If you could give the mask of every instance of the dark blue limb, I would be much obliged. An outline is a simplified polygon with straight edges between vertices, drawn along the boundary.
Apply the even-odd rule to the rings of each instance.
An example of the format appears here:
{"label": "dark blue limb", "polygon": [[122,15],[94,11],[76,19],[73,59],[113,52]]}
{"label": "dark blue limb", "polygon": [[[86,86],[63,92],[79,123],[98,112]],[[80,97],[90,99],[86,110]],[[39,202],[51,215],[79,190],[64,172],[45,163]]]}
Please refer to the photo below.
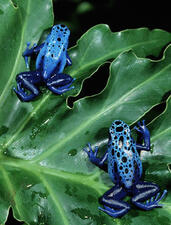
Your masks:
{"label": "dark blue limb", "polygon": [[[37,95],[38,97],[39,91],[36,85],[37,84],[41,82],[41,80],[40,73],[37,71],[31,71],[29,72],[25,72],[18,74],[16,78],[17,84],[17,88],[18,89],[14,88],[13,89],[17,95],[20,100],[26,102],[33,100]],[[31,92],[29,93],[25,92],[25,90],[27,90]]]}
{"label": "dark blue limb", "polygon": [[29,57],[33,54],[38,52],[42,49],[40,48],[43,48],[44,44],[43,42],[42,44],[37,46],[35,43],[32,48],[29,49],[30,44],[28,41],[27,46],[25,50],[22,55],[24,58],[27,69],[28,67],[29,69],[28,58]]}
{"label": "dark blue limb", "polygon": [[70,66],[72,65],[72,62],[67,52],[66,53],[67,65]]}
{"label": "dark blue limb", "polygon": [[19,89],[18,90],[15,88],[13,88],[13,89],[20,100],[24,102],[28,102],[33,100],[37,95],[36,95],[32,93],[28,94],[30,95],[27,94],[23,91]]}
{"label": "dark blue limb", "polygon": [[[163,199],[167,192],[167,190],[164,190],[163,194],[160,196],[159,188],[156,184],[151,183],[147,182],[141,182],[137,184],[136,183],[134,196],[132,198],[132,203],[138,207],[144,210],[150,210],[154,208],[162,207],[162,205],[158,203]],[[146,203],[143,202],[146,201]],[[159,195],[160,197],[159,199]]]}
{"label": "dark blue limb", "polygon": [[87,150],[87,148],[82,149],[88,154],[90,161],[101,169],[102,169],[106,172],[108,172],[108,169],[107,164],[105,164],[106,159],[107,161],[108,155],[108,151],[106,151],[106,152],[102,158],[97,158],[97,154],[99,149],[97,145],[95,148],[95,151],[93,151],[90,143],[88,143],[88,146],[89,150]]}
{"label": "dark blue limb", "polygon": [[104,194],[99,200],[100,203],[103,204],[104,208],[99,207],[99,209],[111,216],[115,218],[120,217],[121,217],[127,213],[130,209],[130,208],[129,204],[121,200],[127,195],[127,194],[125,190],[121,186],[117,185],[114,187],[113,187]]}
{"label": "dark blue limb", "polygon": [[62,74],[56,74],[47,80],[46,84],[49,90],[50,90],[54,93],[57,94],[61,94],[74,88],[74,86],[70,87],[73,82],[76,79],[73,79],[70,75],[64,74],[60,73]]}
{"label": "dark blue limb", "polygon": [[142,145],[143,144],[138,144],[137,142],[136,147],[137,150],[141,150],[150,151],[150,134],[148,129],[145,124],[145,119],[144,121],[143,119],[142,124],[139,122],[138,123],[139,128],[135,126],[134,129],[137,131],[141,141],[145,143]]}

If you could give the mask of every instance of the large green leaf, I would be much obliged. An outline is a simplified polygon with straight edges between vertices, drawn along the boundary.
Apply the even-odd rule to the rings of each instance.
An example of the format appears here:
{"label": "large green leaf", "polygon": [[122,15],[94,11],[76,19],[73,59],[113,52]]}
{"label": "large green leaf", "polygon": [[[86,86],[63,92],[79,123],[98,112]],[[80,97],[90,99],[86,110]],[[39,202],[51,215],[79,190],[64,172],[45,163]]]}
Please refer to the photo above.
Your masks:
{"label": "large green leaf", "polygon": [[[171,35],[165,31],[159,30],[151,31],[145,28],[128,30],[122,32],[112,33],[106,25],[97,25],[88,31],[69,52],[73,62],[72,67],[67,67],[66,72],[77,78],[75,90],[68,92],[62,96],[57,96],[45,93],[33,103],[20,103],[11,87],[16,84],[15,77],[17,73],[25,70],[24,61],[21,55],[28,40],[33,43],[38,41],[43,30],[51,26],[53,20],[51,0],[12,0],[1,0],[0,5],[0,44],[0,66],[1,70],[0,83],[0,172],[0,224],[4,224],[8,213],[9,207],[12,206],[16,218],[32,225],[43,224],[49,225],[76,224],[108,224],[127,223],[133,224],[140,221],[142,217],[149,222],[163,221],[163,217],[167,217],[166,212],[169,208],[170,194],[166,200],[169,205],[160,211],[160,219],[150,217],[157,214],[157,209],[147,213],[133,210],[121,220],[113,219],[99,211],[97,200],[112,184],[107,175],[102,173],[88,162],[86,154],[82,150],[88,141],[101,146],[106,142],[108,127],[115,118],[120,118],[131,125],[161,100],[162,96],[169,90],[169,83],[171,68],[171,47],[168,48],[164,58],[160,61],[156,62],[145,59],[138,58],[130,51],[119,56],[111,65],[110,78],[106,89],[100,94],[96,96],[79,100],[73,110],[67,108],[65,102],[68,95],[78,93],[82,81],[96,71],[98,67],[107,61],[116,57],[123,51],[133,49],[137,55],[142,57],[150,55],[158,56],[163,48],[171,39]],[[162,182],[164,189],[169,179],[165,167],[166,161],[162,164],[164,169],[160,171],[158,167],[153,167],[153,160],[148,154],[145,162],[152,166],[145,167],[148,176],[155,180],[155,172],[149,168],[155,168],[159,179],[165,176],[166,183]],[[133,219],[136,213],[138,219]]]}
{"label": "large green leaf", "polygon": [[[148,212],[132,209],[126,216],[121,219],[114,219],[99,211],[97,198],[113,185],[106,175],[88,161],[87,156],[81,149],[85,146],[87,142],[101,146],[106,142],[108,128],[113,120],[119,118],[130,124],[134,123],[156,104],[158,104],[166,92],[170,90],[171,58],[171,47],[169,45],[162,60],[158,61],[152,61],[148,59],[139,58],[131,51],[123,53],[111,64],[109,81],[104,91],[98,95],[80,100],[75,103],[74,109],[67,109],[63,100],[59,101],[56,96],[51,96],[47,105],[37,105],[37,109],[23,124],[18,120],[18,126],[22,128],[22,132],[15,133],[18,128],[16,125],[16,118],[10,125],[10,129],[3,127],[4,134],[0,137],[2,145],[0,162],[1,172],[0,176],[1,182],[0,187],[1,221],[4,221],[9,205],[12,205],[15,217],[30,224],[44,224],[48,225],[63,224],[96,224],[100,225],[105,224],[137,224],[138,222],[162,224],[170,224],[169,211],[171,197],[169,193],[166,199],[166,203],[164,209],[157,209]],[[165,142],[162,147],[162,157],[158,157],[159,148],[155,148],[154,154],[157,158],[151,158],[150,152],[146,157],[145,164],[146,178],[159,184],[162,189],[167,187],[170,178],[165,159]],[[155,135],[155,125],[152,129],[152,142]],[[27,111],[22,111],[17,120]],[[22,103],[22,108],[30,104]],[[157,159],[161,166],[158,168]],[[168,129],[168,123],[166,129]]]}

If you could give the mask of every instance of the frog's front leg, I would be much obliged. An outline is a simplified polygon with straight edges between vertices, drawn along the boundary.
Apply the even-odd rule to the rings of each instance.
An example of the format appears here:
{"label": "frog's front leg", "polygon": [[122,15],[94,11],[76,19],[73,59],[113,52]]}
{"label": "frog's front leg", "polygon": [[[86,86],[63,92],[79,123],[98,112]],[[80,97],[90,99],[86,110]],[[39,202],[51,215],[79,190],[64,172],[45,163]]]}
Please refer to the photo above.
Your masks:
{"label": "frog's front leg", "polygon": [[142,144],[138,144],[137,142],[136,147],[137,150],[141,150],[150,151],[150,134],[148,129],[145,124],[145,120],[141,121],[143,122],[139,122],[137,123],[139,127],[136,127],[135,125],[134,129],[138,132],[138,136],[139,135],[141,140],[144,141],[144,142],[143,146]]}
{"label": "frog's front leg", "polygon": [[107,159],[108,155],[108,151],[106,151],[106,152],[102,158],[97,158],[98,148],[99,150],[98,146],[95,147],[95,151],[93,151],[90,143],[88,143],[88,146],[89,150],[87,150],[87,148],[82,149],[88,154],[90,161],[101,169],[102,169],[106,172],[108,171],[107,164],[105,164],[105,162]]}
{"label": "frog's front leg", "polygon": [[28,57],[32,56],[32,54],[37,53],[41,50],[42,47],[43,49],[44,43],[43,43],[40,45],[34,44],[32,48],[29,49],[30,43],[29,41],[27,44],[27,46],[25,50],[22,55],[24,57],[25,63],[27,68],[29,68]]}
{"label": "frog's front leg", "polygon": [[66,62],[68,66],[71,66],[72,64],[72,62],[67,52],[66,53]]}
{"label": "frog's front leg", "polygon": [[75,79],[73,79],[70,75],[64,74],[56,74],[54,75],[46,81],[46,84],[49,90],[50,90],[54,93],[59,95],[65,93],[65,92],[70,90],[74,88],[74,86],[71,86],[71,85]]}
{"label": "frog's front leg", "polygon": [[[39,92],[38,88],[34,85],[41,82],[41,77],[39,72],[37,71],[30,72],[32,71],[29,72],[25,72],[18,74],[16,78],[17,84],[17,89],[15,88],[13,88],[18,97],[21,101],[28,102],[32,100],[39,94]],[[26,90],[30,91],[29,95],[25,90]]]}
{"label": "frog's front leg", "polygon": [[127,194],[123,187],[116,185],[116,186],[112,188],[103,195],[99,200],[100,203],[103,204],[104,208],[99,207],[99,209],[103,211],[109,215],[115,218],[120,217],[121,217],[127,213],[130,209],[130,208],[129,204],[121,200],[127,195]]}
{"label": "frog's front leg", "polygon": [[[134,195],[132,198],[132,203],[138,207],[144,210],[150,210],[154,208],[162,207],[162,205],[158,203],[163,199],[167,192],[167,190],[164,190],[164,191],[160,197],[159,187],[155,184],[147,182],[140,182],[135,186],[134,191]],[[143,202],[146,201],[146,203]]]}

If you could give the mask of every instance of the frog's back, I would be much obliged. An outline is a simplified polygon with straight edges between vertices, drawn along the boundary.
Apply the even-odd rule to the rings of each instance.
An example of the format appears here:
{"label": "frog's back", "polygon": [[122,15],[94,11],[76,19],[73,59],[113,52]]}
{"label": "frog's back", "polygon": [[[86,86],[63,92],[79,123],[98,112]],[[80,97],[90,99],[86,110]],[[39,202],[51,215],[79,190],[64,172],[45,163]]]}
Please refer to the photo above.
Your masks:
{"label": "frog's back", "polygon": [[70,33],[69,29],[64,25],[54,25],[52,29],[50,34],[48,36],[44,44],[44,46],[41,50],[39,54],[38,58],[36,62],[36,67],[37,69],[41,68],[43,73],[47,73],[46,77],[47,76],[51,75],[57,68],[62,59],[66,60],[66,52],[68,45],[68,41]]}
{"label": "frog's back", "polygon": [[131,138],[130,130],[129,126],[122,121],[120,120],[115,120],[112,124],[109,131],[110,135],[108,153],[108,171],[111,178],[114,183],[119,184],[124,184],[126,188],[129,188],[135,183],[139,180],[142,174],[142,164],[138,153],[136,149],[136,144],[132,137]]}

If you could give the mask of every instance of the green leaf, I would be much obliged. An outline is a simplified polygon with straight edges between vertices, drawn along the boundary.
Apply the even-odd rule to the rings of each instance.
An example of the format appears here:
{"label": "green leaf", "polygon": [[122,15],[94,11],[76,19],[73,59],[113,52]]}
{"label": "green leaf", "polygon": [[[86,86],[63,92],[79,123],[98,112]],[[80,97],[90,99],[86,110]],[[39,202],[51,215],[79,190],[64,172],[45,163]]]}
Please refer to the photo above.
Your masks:
{"label": "green leaf", "polygon": [[[53,25],[53,19],[52,4],[51,0],[23,0],[25,1],[17,0],[1,0],[0,3],[0,63],[1,74],[0,75],[0,107],[1,111],[0,118],[0,136],[8,131],[7,125],[4,125],[9,118],[10,111],[15,111],[18,103],[17,98],[13,95],[12,90],[12,86],[14,86],[15,78],[17,73],[25,70],[24,59],[23,61],[22,54],[23,50],[26,48],[26,44],[29,40],[32,44],[38,41],[43,30]],[[8,213],[9,201],[3,200],[2,195],[6,198],[5,196],[9,194],[5,190],[0,197],[0,224],[4,223],[6,219]],[[4,118],[8,118],[8,119],[4,121]],[[22,105],[21,108],[22,111]]]}
{"label": "green leaf", "polygon": [[[170,90],[171,58],[171,46],[169,46],[165,52],[164,57],[158,61],[152,61],[148,59],[138,58],[131,50],[122,54],[111,64],[109,81],[104,91],[98,95],[80,100],[75,103],[74,109],[67,109],[64,103],[64,99],[52,95],[49,99],[48,104],[42,104],[38,101],[31,104],[24,103],[15,109],[8,116],[8,126],[3,129],[4,133],[1,137],[0,177],[1,181],[0,186],[0,199],[2,214],[0,214],[0,221],[4,222],[8,207],[12,205],[15,217],[30,224],[62,225],[89,224],[97,225],[108,224],[138,224],[139,222],[153,224],[153,223],[169,225],[170,220],[168,215],[170,211],[170,202],[171,198],[170,193],[163,201],[167,205],[162,209],[154,209],[153,211],[143,212],[137,209],[132,209],[126,216],[121,219],[114,219],[110,217],[98,210],[98,198],[113,185],[106,174],[101,171],[90,163],[82,149],[88,141],[101,147],[105,144],[109,127],[114,119],[121,119],[131,125],[140,118],[155,105],[159,103],[164,95]],[[147,160],[144,159],[146,176],[150,181],[155,181],[164,189],[169,182],[170,176],[166,164],[162,162],[163,158],[159,160],[163,167],[158,168],[156,164],[156,160],[148,160],[148,156],[146,156]],[[30,116],[25,121],[25,114]],[[29,105],[35,106],[37,103],[36,110]],[[163,144],[163,153],[165,150],[165,144]],[[10,122],[9,117],[14,117]],[[26,108],[20,111],[20,107]],[[165,177],[166,181],[164,182],[162,177]]]}
{"label": "green leaf", "polygon": [[[165,111],[149,125],[149,129],[151,130],[152,139],[151,139],[154,145],[154,147],[158,155],[163,154],[163,150],[164,151],[164,155],[167,157],[171,156],[171,142],[169,141],[171,132],[171,122],[170,118],[171,112],[171,97],[169,97]],[[163,149],[163,146],[165,146],[165,152]],[[171,160],[170,161],[171,163]]]}
{"label": "green leaf", "polygon": [[[53,19],[52,4],[51,0],[23,0],[25,1],[17,0],[13,1],[9,0],[1,0],[0,5],[1,12],[0,15],[0,19],[1,23],[0,28],[0,66],[1,70],[0,95],[0,106],[2,114],[8,114],[9,110],[13,110],[13,106],[17,104],[17,99],[13,93],[12,88],[15,84],[15,78],[17,73],[21,72],[26,70],[24,60],[21,53],[25,50],[27,42],[31,42],[31,45],[38,42],[43,31],[53,25]],[[0,121],[3,121],[3,116],[1,116]],[[4,105],[8,105],[5,109]]]}
{"label": "green leaf", "polygon": [[[159,117],[154,120],[148,125],[148,129],[150,130],[151,136],[151,142],[153,146],[153,152],[151,153],[143,152],[142,156],[143,158],[143,162],[145,173],[145,177],[147,181],[151,181],[151,180],[159,185],[162,189],[167,188],[168,192],[167,198],[163,201],[163,206],[162,210],[159,210],[157,215],[156,216],[158,219],[156,220],[156,224],[167,224],[169,225],[171,222],[171,196],[170,187],[171,177],[170,175],[168,166],[171,162],[171,156],[170,152],[171,146],[170,140],[171,132],[171,123],[170,119],[171,107],[171,98],[169,98],[167,102],[167,106],[164,112]],[[148,224],[151,224],[153,222],[153,218],[148,221]]]}
{"label": "green leaf", "polygon": [[99,66],[112,59],[116,58],[121,52],[133,49],[136,55],[140,57],[153,56],[157,56],[161,53],[161,49],[168,44],[171,40],[171,34],[159,29],[149,30],[148,28],[130,29],[119,32],[112,33],[108,26],[104,24],[100,24],[93,27],[84,34],[77,43],[77,45],[70,49],[69,54],[71,58],[73,63],[72,67],[68,67],[65,72],[77,78],[76,82],[74,84],[76,87],[73,92],[76,95],[79,91],[81,82],[86,78],[95,72]]}
{"label": "green leaf", "polygon": [[[171,96],[167,101],[166,109],[165,110],[160,116],[150,123],[148,127],[151,133],[151,141],[153,145],[153,150],[154,148],[153,154],[149,155],[146,153],[143,154],[144,160],[146,160],[149,165],[150,165],[153,172],[150,171],[149,174],[153,173],[155,177],[156,176],[158,180],[166,185],[168,181],[168,179],[166,179],[166,176],[170,176],[166,171],[168,172],[169,170],[169,166],[171,163],[171,144],[170,140],[171,130],[171,122],[170,118],[171,108]],[[156,166],[155,166],[156,164],[159,169],[155,174],[154,170]],[[161,173],[165,172],[162,177],[159,170],[165,170]],[[148,175],[148,170],[147,173]]]}
{"label": "green leaf", "polygon": [[[0,172],[0,224],[4,224],[8,214],[9,207],[12,206],[15,218],[31,225],[93,224],[104,225],[128,223],[132,224],[143,217],[151,222],[159,223],[159,220],[163,222],[163,217],[167,217],[166,213],[170,205],[160,211],[162,215],[159,219],[150,215],[157,215],[157,209],[147,213],[133,210],[121,220],[111,218],[98,210],[98,199],[112,184],[107,175],[102,173],[99,169],[91,165],[82,149],[88,141],[101,146],[106,143],[108,128],[113,120],[118,117],[131,125],[140,118],[152,107],[160,102],[161,98],[169,89],[169,83],[171,68],[170,60],[171,48],[168,48],[164,58],[160,61],[156,62],[145,59],[138,58],[130,51],[121,55],[112,63],[108,85],[102,93],[91,98],[86,98],[78,101],[73,110],[67,108],[65,102],[67,96],[71,93],[76,94],[80,89],[81,82],[96,71],[103,63],[118,56],[123,51],[133,49],[137,55],[142,57],[150,55],[158,56],[163,48],[171,39],[171,35],[165,31],[159,30],[151,31],[145,28],[128,30],[121,32],[112,33],[106,25],[98,25],[90,29],[69,52],[73,62],[73,66],[66,69],[67,73],[77,78],[75,91],[68,92],[62,96],[57,96],[45,93],[32,103],[21,103],[12,90],[12,86],[16,85],[15,78],[17,73],[26,71],[22,55],[28,40],[32,44],[38,41],[42,32],[53,24],[52,4],[50,0],[12,0],[1,0],[0,5],[0,44],[0,66],[1,70],[0,83]],[[159,178],[163,177],[165,170],[161,170]],[[147,177],[155,173],[150,169]],[[170,203],[170,194],[166,201]],[[150,160],[152,166],[154,161]],[[169,177],[165,176],[167,182]],[[136,220],[134,214],[138,215]]]}

